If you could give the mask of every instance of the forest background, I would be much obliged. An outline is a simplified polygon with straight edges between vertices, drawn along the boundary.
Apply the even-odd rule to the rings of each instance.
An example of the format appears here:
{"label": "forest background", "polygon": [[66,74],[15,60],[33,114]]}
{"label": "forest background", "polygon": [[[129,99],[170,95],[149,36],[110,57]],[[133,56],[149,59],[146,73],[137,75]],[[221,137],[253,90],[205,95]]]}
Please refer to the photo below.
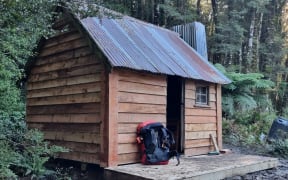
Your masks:
{"label": "forest background", "polygon": [[[97,4],[168,29],[175,25],[184,24],[196,21],[203,23],[206,28],[209,61],[230,78],[233,83],[222,86],[223,127],[224,139],[230,143],[248,146],[268,146],[263,140],[267,134],[274,119],[278,116],[288,117],[288,35],[288,7],[287,0],[93,0],[86,0],[90,11],[82,12],[84,16],[97,15],[97,9],[92,9],[92,4]],[[55,16],[54,9],[56,5],[64,5],[57,0],[0,0],[0,145],[0,177],[33,176],[40,176],[48,172],[44,166],[46,161],[57,152],[66,150],[60,147],[50,146],[43,139],[43,135],[36,130],[28,130],[25,121],[25,84],[26,78],[25,65],[35,54],[35,49],[41,37],[49,37],[55,33],[52,29],[52,21]],[[267,148],[283,155],[288,155],[288,142],[282,141]],[[84,1],[65,1],[74,11],[78,11],[78,6]]]}

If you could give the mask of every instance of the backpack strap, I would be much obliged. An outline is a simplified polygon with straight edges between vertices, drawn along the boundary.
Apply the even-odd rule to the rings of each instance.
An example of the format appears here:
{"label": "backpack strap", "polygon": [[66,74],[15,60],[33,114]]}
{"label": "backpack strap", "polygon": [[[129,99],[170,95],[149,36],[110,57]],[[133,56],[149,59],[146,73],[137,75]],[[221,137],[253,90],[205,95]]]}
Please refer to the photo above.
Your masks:
{"label": "backpack strap", "polygon": [[171,158],[175,156],[177,160],[177,162],[176,166],[178,166],[180,163],[180,157],[179,153],[175,150],[169,152],[169,157]]}
{"label": "backpack strap", "polygon": [[161,131],[161,140],[160,138],[161,142],[160,147],[163,148],[164,148],[168,147],[169,149],[170,145],[170,144],[168,140],[168,136],[166,131],[165,131],[164,127],[160,129]]}
{"label": "backpack strap", "polygon": [[162,140],[162,144],[168,147],[169,149],[171,145],[175,144],[175,142],[172,132],[167,129],[168,128],[162,127],[164,128],[161,128],[162,135],[162,139],[160,140]]}
{"label": "backpack strap", "polygon": [[172,145],[175,144],[175,141],[172,133],[169,129],[165,128],[166,131],[169,137],[169,140]]}
{"label": "backpack strap", "polygon": [[[164,127],[162,129],[161,127],[162,135],[163,135],[162,140],[162,144],[167,147],[170,148],[171,145],[175,144],[175,141],[173,135],[171,131]],[[180,157],[179,153],[175,150],[173,150],[169,152],[169,159],[175,156],[177,160],[177,162],[176,166],[178,166],[180,163]]]}

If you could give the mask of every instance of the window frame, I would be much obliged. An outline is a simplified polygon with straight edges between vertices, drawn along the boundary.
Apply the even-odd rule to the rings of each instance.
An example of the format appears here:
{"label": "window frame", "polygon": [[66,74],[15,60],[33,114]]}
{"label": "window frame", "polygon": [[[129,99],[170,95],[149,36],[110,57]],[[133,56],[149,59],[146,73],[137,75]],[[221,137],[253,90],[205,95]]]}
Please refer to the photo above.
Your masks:
{"label": "window frame", "polygon": [[[196,85],[195,92],[195,106],[211,107],[209,105],[210,101],[209,92],[209,85]],[[207,100],[205,102],[201,100],[204,100],[202,99],[203,97]],[[206,93],[204,93],[203,88],[205,88]],[[198,91],[199,87],[200,88],[201,88],[199,93]],[[200,96],[199,98],[197,97]],[[200,98],[200,102],[199,100]]]}

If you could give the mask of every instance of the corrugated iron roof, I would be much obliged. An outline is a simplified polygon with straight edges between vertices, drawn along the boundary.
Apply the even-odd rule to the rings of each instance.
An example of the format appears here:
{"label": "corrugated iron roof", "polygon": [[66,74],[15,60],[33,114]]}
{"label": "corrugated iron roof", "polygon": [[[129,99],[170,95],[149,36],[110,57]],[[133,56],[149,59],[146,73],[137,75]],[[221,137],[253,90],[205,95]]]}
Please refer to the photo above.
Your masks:
{"label": "corrugated iron roof", "polygon": [[180,38],[178,34],[172,31],[136,19],[128,16],[124,16],[120,18],[106,18],[90,17],[80,20],[81,23],[90,35],[97,45],[103,52],[109,61],[112,67],[122,67],[137,70],[141,70],[169,75],[173,75],[216,83],[225,84],[229,83],[231,81],[206,60],[201,57],[196,51]]}

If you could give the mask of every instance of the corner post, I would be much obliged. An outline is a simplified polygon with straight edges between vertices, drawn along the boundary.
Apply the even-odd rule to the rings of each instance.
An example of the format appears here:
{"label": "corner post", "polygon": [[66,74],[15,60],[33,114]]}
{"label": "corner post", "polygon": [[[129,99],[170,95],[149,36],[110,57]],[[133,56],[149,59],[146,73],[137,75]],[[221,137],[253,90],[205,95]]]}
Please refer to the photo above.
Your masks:
{"label": "corner post", "polygon": [[107,160],[108,160],[107,164],[109,167],[118,165],[118,75],[117,71],[112,71],[109,73],[108,78],[108,115],[107,113],[108,119],[108,143],[108,154]]}
{"label": "corner post", "polygon": [[217,84],[216,87],[216,100],[217,104],[216,106],[217,110],[216,108],[217,114],[217,140],[219,149],[222,149],[222,103],[221,105],[222,101],[221,88],[221,84]]}
{"label": "corner post", "polygon": [[112,69],[109,73],[105,73],[107,78],[105,82],[106,86],[104,90],[106,95],[105,99],[103,104],[105,104],[105,110],[104,121],[102,125],[102,141],[101,145],[102,157],[100,157],[101,161],[100,166],[103,167],[108,167],[117,166],[118,164],[118,73]]}

